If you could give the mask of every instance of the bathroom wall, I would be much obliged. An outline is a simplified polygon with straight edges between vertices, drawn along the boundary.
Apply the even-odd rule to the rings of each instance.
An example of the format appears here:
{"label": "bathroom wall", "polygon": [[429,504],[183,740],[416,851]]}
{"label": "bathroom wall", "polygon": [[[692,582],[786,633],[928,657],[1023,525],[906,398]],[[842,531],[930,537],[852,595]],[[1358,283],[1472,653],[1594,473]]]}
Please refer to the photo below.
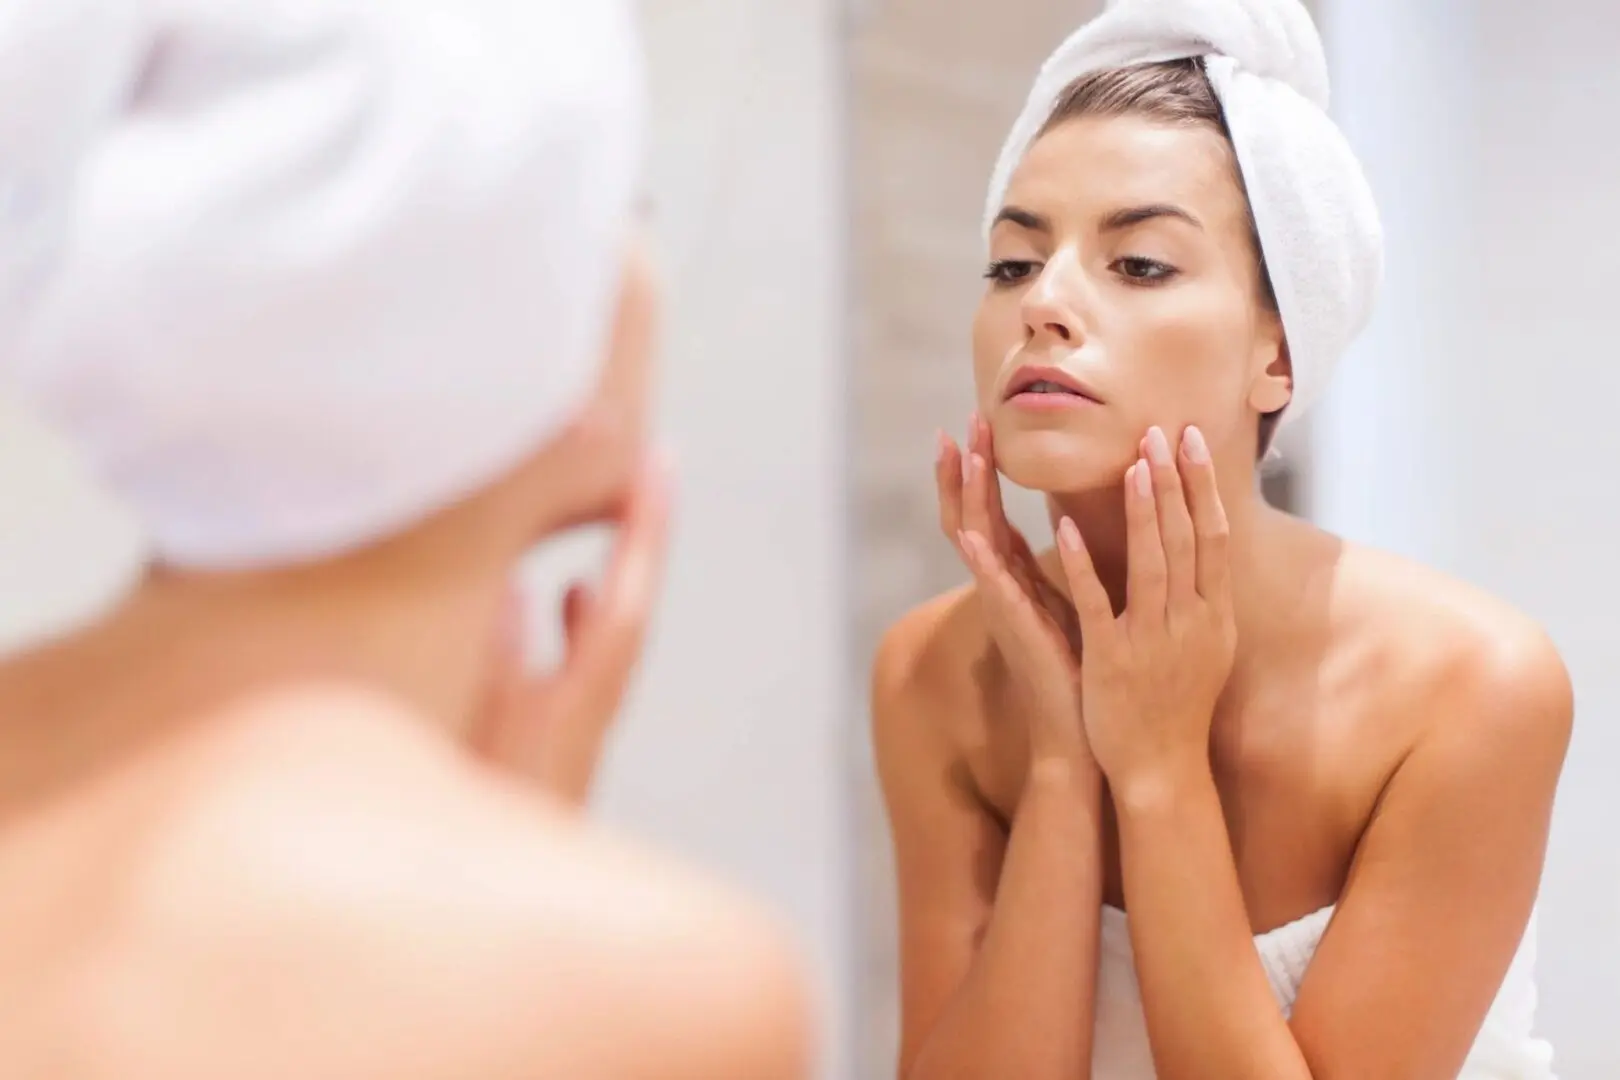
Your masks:
{"label": "bathroom wall", "polygon": [[1431,561],[1505,596],[1545,624],[1564,655],[1577,691],[1577,724],[1556,811],[1539,914],[1541,1025],[1556,1047],[1558,1075],[1566,1080],[1607,1080],[1620,1074],[1620,928],[1620,727],[1620,669],[1614,662],[1620,607],[1620,571],[1614,561],[1620,518],[1610,464],[1620,452],[1614,405],[1620,398],[1614,296],[1620,288],[1620,229],[1612,209],[1620,184],[1620,147],[1614,138],[1620,79],[1609,45],[1620,33],[1620,10],[1600,0],[1549,0],[1528,13],[1514,0],[1332,0],[1325,12],[1343,123],[1366,160],[1390,233],[1388,281],[1378,318],[1346,367],[1317,423],[1316,516],[1349,535]]}

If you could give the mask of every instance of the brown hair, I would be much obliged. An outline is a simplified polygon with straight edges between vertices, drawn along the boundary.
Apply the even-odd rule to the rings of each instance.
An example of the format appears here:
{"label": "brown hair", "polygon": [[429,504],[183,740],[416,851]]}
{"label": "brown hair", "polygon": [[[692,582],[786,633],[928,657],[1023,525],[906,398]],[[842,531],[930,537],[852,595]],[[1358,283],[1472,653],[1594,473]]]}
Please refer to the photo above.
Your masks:
{"label": "brown hair", "polygon": [[[1061,124],[1084,117],[1133,116],[1172,125],[1204,126],[1219,132],[1230,147],[1231,138],[1221,105],[1198,59],[1182,59],[1105,70],[1081,76],[1066,87],[1038,134],[1042,136]],[[1251,209],[1248,218],[1248,231],[1254,256],[1260,299],[1270,313],[1278,314],[1278,304]],[[1273,439],[1281,409],[1260,417],[1258,454],[1265,455]],[[1248,207],[1248,196],[1234,155],[1232,159],[1233,172]]]}

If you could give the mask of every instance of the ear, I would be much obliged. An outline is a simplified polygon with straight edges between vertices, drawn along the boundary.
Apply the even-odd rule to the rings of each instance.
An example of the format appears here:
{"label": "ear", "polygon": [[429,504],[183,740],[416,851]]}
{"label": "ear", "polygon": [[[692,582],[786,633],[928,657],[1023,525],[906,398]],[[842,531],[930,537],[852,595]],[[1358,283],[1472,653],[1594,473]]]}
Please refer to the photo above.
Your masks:
{"label": "ear", "polygon": [[1275,338],[1269,337],[1257,350],[1254,375],[1249,386],[1248,402],[1255,411],[1263,415],[1277,411],[1288,404],[1292,396],[1292,364],[1286,338],[1282,333],[1279,319]]}

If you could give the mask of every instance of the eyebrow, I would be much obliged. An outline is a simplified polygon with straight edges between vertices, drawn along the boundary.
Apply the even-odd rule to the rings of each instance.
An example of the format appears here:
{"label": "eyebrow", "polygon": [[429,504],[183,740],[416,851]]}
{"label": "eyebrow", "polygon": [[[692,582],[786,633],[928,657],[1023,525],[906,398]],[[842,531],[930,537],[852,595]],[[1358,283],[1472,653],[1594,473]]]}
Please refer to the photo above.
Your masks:
{"label": "eyebrow", "polygon": [[[1196,228],[1203,228],[1202,223],[1188,211],[1171,204],[1148,204],[1114,210],[1104,218],[1100,227],[1103,232],[1120,231],[1151,220],[1165,218],[1180,220]],[[1006,221],[1032,231],[1050,234],[1054,231],[1051,220],[1045,216],[1023,208],[1009,205],[1002,208],[995,217],[992,227]]]}

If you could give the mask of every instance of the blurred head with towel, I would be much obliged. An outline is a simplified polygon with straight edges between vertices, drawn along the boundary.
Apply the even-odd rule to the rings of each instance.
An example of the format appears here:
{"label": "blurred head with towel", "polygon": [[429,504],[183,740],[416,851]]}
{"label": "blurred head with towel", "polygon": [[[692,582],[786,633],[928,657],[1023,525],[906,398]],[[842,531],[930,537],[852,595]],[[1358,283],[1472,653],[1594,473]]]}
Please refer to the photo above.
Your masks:
{"label": "blurred head with towel", "polygon": [[[461,728],[480,720],[498,650],[510,647],[512,569],[523,551],[560,528],[595,521],[633,521],[626,537],[638,589],[649,592],[664,494],[647,458],[643,424],[658,291],[635,229],[642,95],[628,12],[619,4],[425,4],[129,2],[78,0],[28,10],[11,26],[7,51],[49,92],[0,105],[15,192],[5,282],[1,370],[10,390],[67,440],[142,529],[152,571],[97,632],[144,640],[148,612],[163,611],[167,643],[242,683],[297,676],[282,639],[330,674],[355,674]],[[182,708],[208,707],[217,689],[183,692]]]}

